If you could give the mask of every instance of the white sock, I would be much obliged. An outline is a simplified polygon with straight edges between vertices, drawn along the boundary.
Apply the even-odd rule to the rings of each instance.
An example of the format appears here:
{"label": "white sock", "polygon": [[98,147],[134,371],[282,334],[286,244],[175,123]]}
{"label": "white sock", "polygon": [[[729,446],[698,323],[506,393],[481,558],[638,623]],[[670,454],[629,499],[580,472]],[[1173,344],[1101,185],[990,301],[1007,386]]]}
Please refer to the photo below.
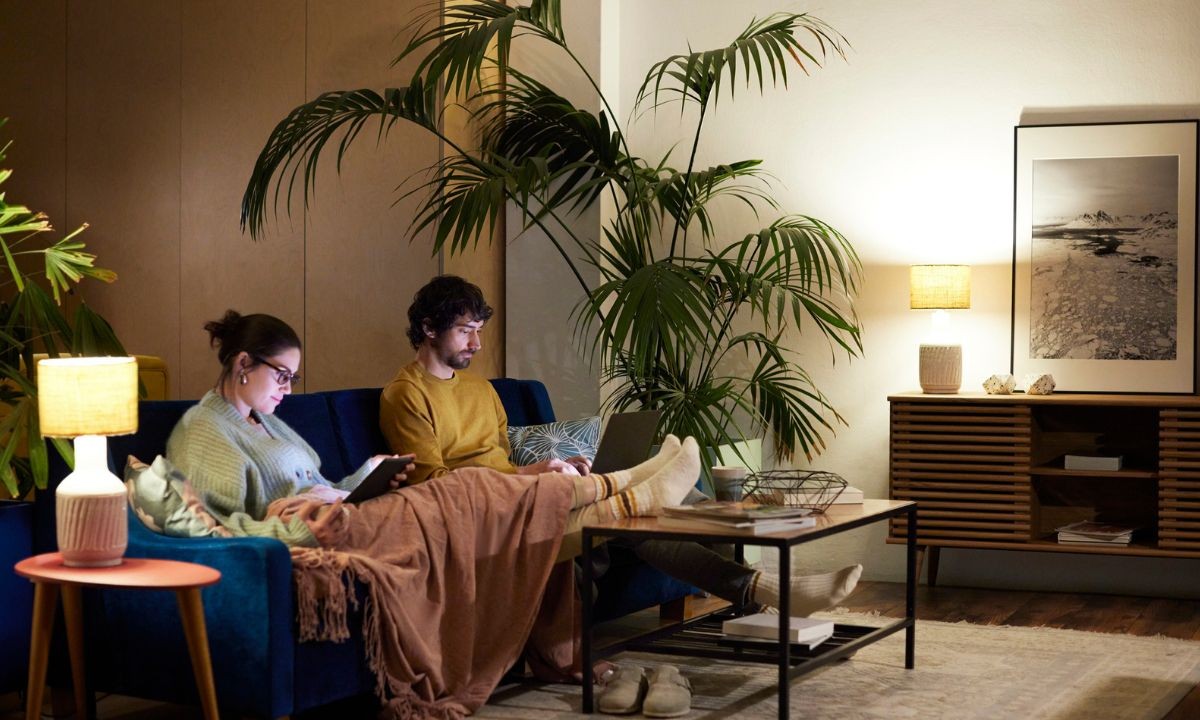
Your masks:
{"label": "white sock", "polygon": [[[798,577],[791,579],[789,596],[790,604],[790,615],[794,617],[803,617],[815,612],[835,605],[845,599],[854,589],[862,573],[862,565],[856,564],[831,573]],[[780,591],[780,580],[777,574],[758,571],[751,581],[750,597],[752,601],[774,608],[779,609]]]}
{"label": "white sock", "polygon": [[658,452],[652,457],[640,464],[628,469],[602,474],[597,478],[607,478],[616,490],[602,495],[598,485],[597,489],[597,500],[605,499],[631,486],[644,482],[652,477],[675,458],[681,447],[678,437],[668,434],[664,440]]}

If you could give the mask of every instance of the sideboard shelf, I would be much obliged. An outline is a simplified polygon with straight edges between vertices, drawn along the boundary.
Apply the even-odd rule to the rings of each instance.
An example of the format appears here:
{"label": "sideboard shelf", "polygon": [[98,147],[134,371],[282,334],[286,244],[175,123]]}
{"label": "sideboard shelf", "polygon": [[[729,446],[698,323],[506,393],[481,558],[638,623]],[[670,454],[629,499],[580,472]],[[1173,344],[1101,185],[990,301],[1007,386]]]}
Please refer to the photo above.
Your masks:
{"label": "sideboard shelf", "polygon": [[[928,559],[930,585],[935,584],[940,548],[991,549],[1200,559],[1200,396],[1072,394],[1042,396],[967,394],[944,395],[906,393],[890,396],[890,494],[893,499],[918,501],[921,509],[916,539],[922,556]],[[1129,546],[1061,544],[1055,541],[1055,528],[1077,520],[1092,518],[1139,527]],[[1123,455],[1126,468],[1113,471],[1065,470],[1061,458],[1067,453]],[[907,528],[902,518],[892,521],[888,542],[905,543]]]}

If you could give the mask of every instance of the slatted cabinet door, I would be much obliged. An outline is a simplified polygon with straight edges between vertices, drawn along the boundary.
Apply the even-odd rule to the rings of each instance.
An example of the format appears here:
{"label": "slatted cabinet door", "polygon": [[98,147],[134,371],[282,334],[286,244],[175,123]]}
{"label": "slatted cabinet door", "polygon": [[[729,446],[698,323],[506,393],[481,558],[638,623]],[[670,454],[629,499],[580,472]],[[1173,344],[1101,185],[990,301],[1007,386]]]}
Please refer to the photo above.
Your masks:
{"label": "slatted cabinet door", "polygon": [[[918,544],[971,546],[981,542],[1029,542],[1031,530],[1031,411],[1026,405],[948,402],[910,402],[894,399],[891,405],[890,467],[893,499],[919,502]],[[892,520],[891,535],[894,542],[906,538],[906,521]]]}
{"label": "slatted cabinet door", "polygon": [[1165,550],[1181,550],[1200,551],[1200,409],[1188,408],[1164,408],[1160,413],[1160,454],[1158,546]]}

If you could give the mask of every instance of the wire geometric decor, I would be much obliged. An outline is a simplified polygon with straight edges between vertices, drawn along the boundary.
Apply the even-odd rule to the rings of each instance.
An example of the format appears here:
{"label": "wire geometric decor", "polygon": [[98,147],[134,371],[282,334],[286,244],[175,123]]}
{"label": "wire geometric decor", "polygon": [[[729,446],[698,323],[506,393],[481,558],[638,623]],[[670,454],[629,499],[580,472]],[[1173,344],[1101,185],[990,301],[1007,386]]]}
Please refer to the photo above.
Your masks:
{"label": "wire geometric decor", "polygon": [[810,508],[817,513],[824,513],[847,487],[847,481],[835,473],[823,471],[774,470],[751,473],[744,482],[743,491],[746,498],[763,505],[779,505]]}

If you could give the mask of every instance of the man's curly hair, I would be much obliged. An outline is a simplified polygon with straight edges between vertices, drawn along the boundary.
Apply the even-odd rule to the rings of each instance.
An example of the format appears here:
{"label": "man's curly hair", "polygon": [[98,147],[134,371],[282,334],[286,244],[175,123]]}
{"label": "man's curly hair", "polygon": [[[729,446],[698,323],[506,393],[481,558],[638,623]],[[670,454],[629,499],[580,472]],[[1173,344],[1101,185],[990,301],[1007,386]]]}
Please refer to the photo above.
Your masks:
{"label": "man's curly hair", "polygon": [[486,321],[492,317],[494,311],[486,302],[480,288],[458,276],[443,275],[436,277],[416,292],[408,311],[409,327],[407,333],[413,347],[418,348],[425,340],[425,327],[439,335],[452,326],[457,318],[465,315],[476,321]]}

